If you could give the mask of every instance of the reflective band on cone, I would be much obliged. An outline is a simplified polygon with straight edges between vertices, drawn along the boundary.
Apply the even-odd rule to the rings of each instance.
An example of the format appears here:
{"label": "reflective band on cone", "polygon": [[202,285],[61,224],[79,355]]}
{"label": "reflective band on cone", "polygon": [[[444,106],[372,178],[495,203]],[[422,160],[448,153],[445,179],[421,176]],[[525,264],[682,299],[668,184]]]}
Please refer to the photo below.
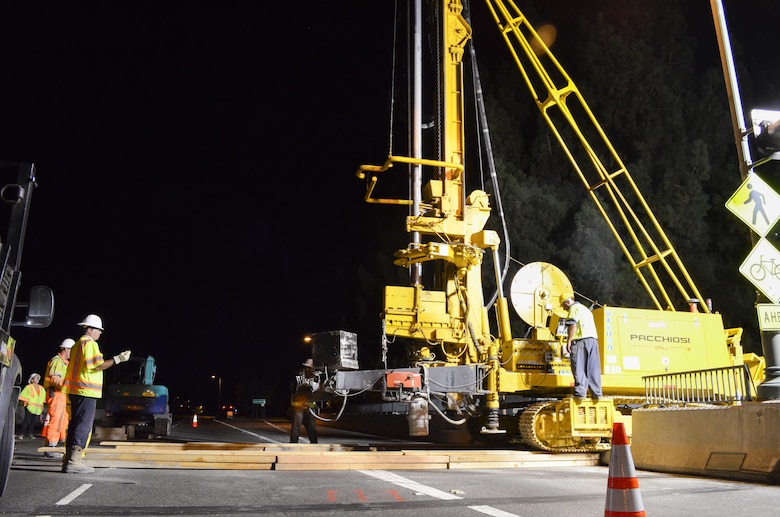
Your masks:
{"label": "reflective band on cone", "polygon": [[611,455],[605,511],[605,517],[645,517],[645,512],[637,479],[632,455],[623,423],[614,423],[613,428]]}
{"label": "reflective band on cone", "polygon": [[197,428],[198,426],[198,419],[197,414],[195,414],[193,415],[192,424],[192,428]]}

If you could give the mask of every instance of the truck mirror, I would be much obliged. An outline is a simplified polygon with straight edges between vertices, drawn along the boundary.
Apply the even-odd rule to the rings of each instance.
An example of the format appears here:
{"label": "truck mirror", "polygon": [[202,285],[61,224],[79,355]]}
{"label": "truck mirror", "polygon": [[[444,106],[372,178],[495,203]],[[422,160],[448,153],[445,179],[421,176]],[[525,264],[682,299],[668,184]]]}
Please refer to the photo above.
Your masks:
{"label": "truck mirror", "polygon": [[24,188],[20,185],[16,184],[8,184],[3,187],[0,191],[0,199],[7,203],[12,204],[19,204],[24,198],[25,192]]}
{"label": "truck mirror", "polygon": [[54,298],[53,291],[48,286],[33,286],[30,292],[30,300],[27,306],[27,311],[26,320],[23,325],[30,328],[44,328],[49,326],[53,319],[54,313]]}

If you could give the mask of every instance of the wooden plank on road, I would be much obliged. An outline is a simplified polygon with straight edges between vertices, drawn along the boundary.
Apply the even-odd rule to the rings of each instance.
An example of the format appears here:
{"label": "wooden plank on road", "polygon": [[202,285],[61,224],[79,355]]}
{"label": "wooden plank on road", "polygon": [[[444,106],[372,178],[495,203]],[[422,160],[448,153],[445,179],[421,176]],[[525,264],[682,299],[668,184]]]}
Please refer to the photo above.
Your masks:
{"label": "wooden plank on road", "polygon": [[[593,466],[599,464],[599,453],[556,454],[534,451],[502,450],[493,449],[483,450],[457,449],[453,450],[419,449],[379,450],[346,444],[272,444],[188,442],[188,443],[105,441],[87,448],[85,457],[87,462],[96,467],[139,468],[180,468],[230,470],[250,469],[265,470],[354,470],[358,469],[395,470],[502,468],[512,469],[540,467]],[[53,451],[64,452],[64,448],[40,447],[39,452]]]}
{"label": "wooden plank on road", "polygon": [[[431,464],[438,463],[446,465],[449,461],[449,456],[445,455],[405,455],[401,453],[371,453],[357,452],[355,453],[336,453],[325,456],[314,456],[320,463],[333,465],[338,464],[348,465],[360,463],[365,464],[379,463],[388,464]],[[302,454],[280,453],[277,459],[277,465],[294,463],[297,464],[303,464],[312,463],[313,455]]]}
{"label": "wooden plank on road", "polygon": [[90,460],[88,462],[91,466],[99,468],[162,469],[183,469],[216,470],[273,470],[274,463],[241,463],[207,462],[167,461],[147,460]]}
{"label": "wooden plank on road", "polygon": [[416,463],[402,464],[394,462],[390,463],[365,463],[343,464],[329,464],[318,462],[320,463],[277,463],[273,470],[290,471],[318,471],[341,470],[419,470],[442,469],[448,469],[448,463]]}

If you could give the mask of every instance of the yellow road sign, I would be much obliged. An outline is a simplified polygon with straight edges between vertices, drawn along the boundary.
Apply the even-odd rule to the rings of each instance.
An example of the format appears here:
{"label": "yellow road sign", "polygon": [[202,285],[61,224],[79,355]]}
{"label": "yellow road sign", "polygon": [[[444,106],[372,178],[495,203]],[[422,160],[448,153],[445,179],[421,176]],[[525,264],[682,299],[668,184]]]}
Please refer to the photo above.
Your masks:
{"label": "yellow road sign", "polygon": [[780,331],[780,305],[776,304],[756,304],[757,309],[759,329],[763,331]]}
{"label": "yellow road sign", "polygon": [[759,235],[765,236],[780,218],[780,196],[766,183],[754,173],[749,175],[742,184],[727,201],[725,206]]}
{"label": "yellow road sign", "polygon": [[775,303],[780,303],[780,252],[765,239],[761,238],[748,256],[740,266],[739,271],[771,301]]}

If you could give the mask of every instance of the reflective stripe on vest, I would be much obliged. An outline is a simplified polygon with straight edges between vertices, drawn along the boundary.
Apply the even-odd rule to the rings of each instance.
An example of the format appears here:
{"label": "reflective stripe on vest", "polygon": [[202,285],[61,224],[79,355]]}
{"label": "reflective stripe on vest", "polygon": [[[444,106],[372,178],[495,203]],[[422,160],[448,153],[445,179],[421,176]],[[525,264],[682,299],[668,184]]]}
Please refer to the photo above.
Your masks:
{"label": "reflective stripe on vest", "polygon": [[103,372],[94,370],[104,362],[103,357],[96,342],[87,335],[81,337],[71,350],[71,356],[64,381],[63,392],[93,398],[102,398]]}
{"label": "reflective stripe on vest", "polygon": [[35,415],[40,415],[43,410],[45,399],[45,391],[43,387],[39,385],[37,386],[30,384],[24,387],[18,399],[27,403],[27,408],[29,412]]}
{"label": "reflective stripe on vest", "polygon": [[[44,381],[44,388],[48,390],[53,387],[56,390],[61,390],[61,385],[66,374],[67,368],[67,364],[63,358],[58,354],[48,362],[46,375]],[[59,375],[61,378],[59,386],[52,383],[52,376]]]}

